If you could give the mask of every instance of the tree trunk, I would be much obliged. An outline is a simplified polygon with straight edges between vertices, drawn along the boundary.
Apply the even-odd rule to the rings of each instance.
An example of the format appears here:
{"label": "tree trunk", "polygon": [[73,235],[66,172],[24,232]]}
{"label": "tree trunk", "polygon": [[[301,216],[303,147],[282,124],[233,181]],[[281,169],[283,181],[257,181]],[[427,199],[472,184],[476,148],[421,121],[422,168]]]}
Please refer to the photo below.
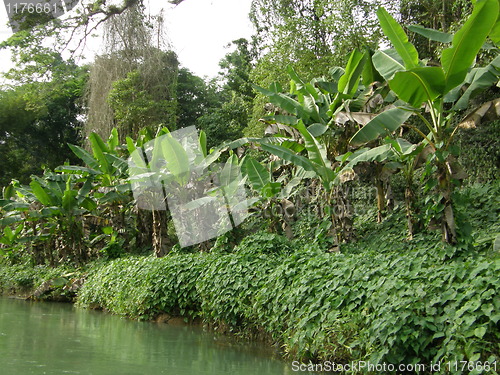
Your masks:
{"label": "tree trunk", "polygon": [[137,219],[136,226],[137,230],[136,235],[136,246],[139,248],[143,248],[151,246],[151,240],[153,236],[152,219],[151,211],[144,210],[136,207],[137,211]]}
{"label": "tree trunk", "polygon": [[377,192],[377,222],[380,223],[383,221],[383,213],[386,208],[386,196],[387,190],[386,192],[385,186],[386,180],[385,182],[382,174],[383,172],[384,165],[380,163],[376,163],[375,180],[375,185]]}
{"label": "tree trunk", "polygon": [[163,256],[162,244],[161,227],[160,212],[153,209],[152,214],[152,241],[153,251],[156,257],[158,257],[158,258]]}
{"label": "tree trunk", "polygon": [[406,212],[407,224],[408,236],[408,240],[412,240],[413,239],[414,231],[414,212],[413,208],[414,204],[414,193],[411,187],[407,186],[405,189],[405,200]]}
{"label": "tree trunk", "polygon": [[349,198],[349,188],[345,183],[334,187],[334,192],[335,208],[333,214],[333,223],[338,240],[339,243],[352,241],[353,235],[353,210]]}
{"label": "tree trunk", "polygon": [[444,206],[441,218],[442,240],[450,244],[455,244],[457,241],[456,227],[452,203],[452,193],[453,185],[451,179],[451,168],[448,162],[444,162],[438,163],[438,186],[441,197],[441,202]]}
{"label": "tree trunk", "polygon": [[382,212],[384,211],[385,207],[385,194],[382,180],[381,179],[377,177],[376,179],[377,199],[377,222],[380,223],[383,221],[383,217]]}
{"label": "tree trunk", "polygon": [[168,237],[167,230],[167,217],[169,216],[166,211],[153,210],[152,213],[153,222],[152,227],[153,231],[152,236],[153,251],[156,257],[160,258],[166,255],[170,250],[172,246],[171,242]]}

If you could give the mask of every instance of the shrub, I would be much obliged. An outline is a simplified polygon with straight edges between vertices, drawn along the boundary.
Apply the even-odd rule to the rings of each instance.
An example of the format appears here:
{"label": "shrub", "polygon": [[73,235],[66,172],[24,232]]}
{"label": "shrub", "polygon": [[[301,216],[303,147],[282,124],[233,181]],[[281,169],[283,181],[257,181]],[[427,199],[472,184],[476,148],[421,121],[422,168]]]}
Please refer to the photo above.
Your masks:
{"label": "shrub", "polygon": [[78,297],[78,305],[85,307],[93,307],[105,309],[113,313],[140,319],[150,319],[162,311],[174,315],[180,315],[194,317],[199,310],[199,298],[195,289],[196,280],[200,275],[203,262],[203,256],[198,254],[175,254],[164,258],[144,257],[131,257],[115,260],[105,265],[95,268],[89,273],[87,281],[82,288]]}

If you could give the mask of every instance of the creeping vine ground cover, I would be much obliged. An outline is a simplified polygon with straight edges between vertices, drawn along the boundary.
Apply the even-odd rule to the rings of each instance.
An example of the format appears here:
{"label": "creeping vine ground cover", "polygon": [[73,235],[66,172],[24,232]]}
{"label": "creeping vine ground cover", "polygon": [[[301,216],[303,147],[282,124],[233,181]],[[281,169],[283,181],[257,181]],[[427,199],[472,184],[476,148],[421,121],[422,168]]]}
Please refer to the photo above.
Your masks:
{"label": "creeping vine ground cover", "polygon": [[160,259],[148,257],[116,260],[92,272],[79,295],[79,305],[103,308],[112,312],[137,318],[150,318],[162,312],[189,317],[199,316],[216,325],[225,324],[235,332],[261,328],[293,358],[310,359],[329,359],[342,362],[369,358],[372,362],[411,363],[461,359],[491,361],[498,358],[500,308],[499,289],[500,258],[487,256],[461,257],[445,262],[436,255],[431,255],[426,247],[416,248],[399,244],[381,252],[374,248],[365,250],[364,256],[325,253],[317,248],[297,249],[293,254],[271,255],[247,252],[230,254],[173,255]]}
{"label": "creeping vine ground cover", "polygon": [[[115,313],[137,318],[151,318],[160,313],[190,318],[201,317],[204,321],[244,335],[253,332],[264,333],[291,358],[305,360],[330,360],[340,363],[367,359],[374,363],[436,363],[440,361],[498,361],[500,336],[500,253],[489,245],[477,242],[472,250],[460,249],[436,241],[436,236],[419,234],[413,241],[404,241],[404,221],[391,220],[384,223],[383,235],[373,233],[371,220],[366,220],[364,229],[366,237],[350,245],[342,254],[325,252],[318,244],[308,245],[273,234],[258,232],[248,237],[231,252],[196,254],[171,254],[164,258],[136,257],[115,260],[108,264],[94,269],[78,296],[80,306],[100,307]],[[476,198],[479,190],[487,194],[468,206],[471,220],[483,220],[483,227],[475,236],[480,239],[499,224],[494,219],[500,208],[494,197],[499,191],[497,185],[471,187],[463,193]]]}

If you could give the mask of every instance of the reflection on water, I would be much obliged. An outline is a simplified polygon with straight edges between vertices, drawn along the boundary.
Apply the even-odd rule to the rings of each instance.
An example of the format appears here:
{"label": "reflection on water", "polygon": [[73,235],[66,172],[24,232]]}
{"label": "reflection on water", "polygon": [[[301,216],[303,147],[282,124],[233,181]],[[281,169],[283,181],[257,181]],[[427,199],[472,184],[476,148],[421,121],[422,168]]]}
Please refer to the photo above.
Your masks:
{"label": "reflection on water", "polygon": [[34,303],[4,298],[0,298],[0,368],[2,374],[84,374],[88,375],[111,374],[170,374],[174,375],[217,374],[243,374],[294,374],[291,365],[271,356],[263,346],[237,343],[227,338],[204,332],[200,327],[176,326],[133,321],[103,313],[79,309],[69,304],[49,303]]}

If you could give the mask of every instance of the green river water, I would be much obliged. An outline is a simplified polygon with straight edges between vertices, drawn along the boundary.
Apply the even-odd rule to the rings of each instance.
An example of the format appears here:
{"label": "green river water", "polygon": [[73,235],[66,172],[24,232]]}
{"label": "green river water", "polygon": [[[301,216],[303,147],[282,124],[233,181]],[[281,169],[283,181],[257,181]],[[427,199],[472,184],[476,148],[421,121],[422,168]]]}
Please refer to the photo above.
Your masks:
{"label": "green river water", "polygon": [[271,355],[271,349],[262,345],[237,342],[231,338],[204,331],[201,327],[181,326],[132,321],[100,312],[79,309],[70,304],[52,303],[37,303],[0,297],[0,374],[11,375],[46,374],[74,374],[97,375],[124,374],[218,375],[229,374],[233,375],[298,374],[292,371],[292,366]]}

